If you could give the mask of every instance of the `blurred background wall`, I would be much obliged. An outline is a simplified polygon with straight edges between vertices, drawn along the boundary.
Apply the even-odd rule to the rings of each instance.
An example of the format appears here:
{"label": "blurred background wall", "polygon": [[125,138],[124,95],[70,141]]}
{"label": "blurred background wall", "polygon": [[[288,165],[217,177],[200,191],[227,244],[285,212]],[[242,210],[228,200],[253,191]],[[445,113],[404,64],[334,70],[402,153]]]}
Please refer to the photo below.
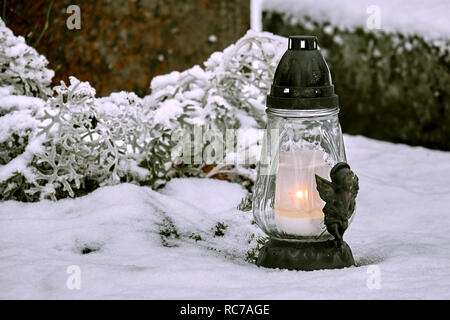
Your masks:
{"label": "blurred background wall", "polygon": [[[250,26],[250,0],[92,0],[88,1],[72,0],[0,0],[2,18],[15,34],[24,36],[28,44],[34,47],[49,60],[49,68],[55,70],[54,84],[58,84],[60,80],[66,81],[70,75],[89,82],[97,91],[97,96],[105,96],[112,92],[124,90],[133,91],[142,96],[150,92],[149,83],[154,76],[167,73],[174,70],[182,71],[204,61],[215,51],[222,50],[245,34]],[[66,20],[72,14],[65,12],[70,5],[78,5],[81,10],[81,30],[66,28]]]}
{"label": "blurred background wall", "polygon": [[[301,1],[289,0],[264,1],[263,26],[265,30],[281,35],[300,34],[317,35],[320,48],[329,66],[340,103],[340,122],[345,133],[362,135],[380,140],[417,145],[444,150],[450,150],[450,25],[448,17],[450,10],[450,1],[432,0],[425,2],[405,0],[390,1],[386,0],[342,0],[338,7],[333,7],[335,2],[331,0],[305,0]],[[368,28],[367,23],[370,16],[370,8],[374,3],[378,6],[380,18],[380,27]]]}

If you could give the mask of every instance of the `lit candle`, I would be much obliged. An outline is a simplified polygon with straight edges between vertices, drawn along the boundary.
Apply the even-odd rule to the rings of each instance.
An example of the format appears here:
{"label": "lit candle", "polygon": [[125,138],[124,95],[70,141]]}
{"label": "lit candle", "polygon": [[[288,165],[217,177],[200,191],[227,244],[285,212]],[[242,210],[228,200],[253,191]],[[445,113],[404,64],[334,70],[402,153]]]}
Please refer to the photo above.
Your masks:
{"label": "lit candle", "polygon": [[275,213],[275,223],[279,231],[289,234],[308,237],[321,235],[326,229],[324,223],[324,216],[322,209],[325,204],[319,195],[316,189],[315,174],[327,178],[331,168],[324,160],[324,152],[317,150],[303,150],[299,151],[287,152],[280,153],[278,171],[276,177],[276,184],[274,209]]}

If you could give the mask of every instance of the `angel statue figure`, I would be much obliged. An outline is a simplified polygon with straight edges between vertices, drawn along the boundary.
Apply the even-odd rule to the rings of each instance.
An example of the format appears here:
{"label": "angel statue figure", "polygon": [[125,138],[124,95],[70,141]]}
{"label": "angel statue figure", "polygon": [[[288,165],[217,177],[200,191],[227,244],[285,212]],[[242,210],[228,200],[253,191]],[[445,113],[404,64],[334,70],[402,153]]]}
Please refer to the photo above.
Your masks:
{"label": "angel statue figure", "polygon": [[348,226],[348,221],[355,209],[355,199],[359,189],[358,178],[350,168],[348,164],[344,162],[339,162],[331,169],[330,176],[332,181],[331,182],[315,174],[317,189],[320,196],[326,203],[323,209],[323,212],[325,216],[324,222],[328,231],[335,239],[335,243],[338,248],[341,248],[344,242],[343,239],[343,235]]}

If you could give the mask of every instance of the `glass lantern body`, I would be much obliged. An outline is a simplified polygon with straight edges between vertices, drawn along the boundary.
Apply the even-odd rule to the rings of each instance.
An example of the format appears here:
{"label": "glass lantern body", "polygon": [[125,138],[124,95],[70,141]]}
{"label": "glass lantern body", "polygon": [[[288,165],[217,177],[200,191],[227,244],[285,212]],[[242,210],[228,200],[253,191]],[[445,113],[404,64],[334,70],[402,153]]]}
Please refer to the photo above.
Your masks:
{"label": "glass lantern body", "polygon": [[332,167],[337,163],[346,161],[342,132],[338,118],[339,109],[303,110],[286,110],[269,108],[267,129],[265,133],[253,199],[253,214],[256,222],[263,231],[272,238],[314,241],[325,241],[333,238],[326,229],[322,210],[325,204],[320,197],[316,187],[315,174],[330,180],[329,174]]}

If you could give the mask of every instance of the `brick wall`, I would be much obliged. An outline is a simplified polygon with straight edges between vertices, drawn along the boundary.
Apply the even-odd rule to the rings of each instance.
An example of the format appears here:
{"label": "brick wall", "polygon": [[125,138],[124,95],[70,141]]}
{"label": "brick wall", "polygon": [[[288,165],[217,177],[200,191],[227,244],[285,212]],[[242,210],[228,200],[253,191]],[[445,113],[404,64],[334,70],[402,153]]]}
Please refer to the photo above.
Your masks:
{"label": "brick wall", "polygon": [[[250,1],[228,0],[108,0],[93,0],[89,1],[69,0],[36,0],[32,1],[8,0],[1,0],[2,17],[16,35],[23,35],[32,46],[47,57],[50,63],[49,67],[56,71],[54,85],[61,80],[66,81],[70,75],[89,82],[96,88],[98,96],[103,96],[115,91],[125,90],[137,92],[140,96],[149,93],[149,83],[153,76],[176,70],[182,71],[196,64],[200,64],[214,51],[222,50],[245,34],[250,24]],[[81,10],[81,30],[69,30],[66,25],[66,20],[71,15],[66,12],[68,5],[78,5]],[[44,28],[47,20],[48,26]]]}

